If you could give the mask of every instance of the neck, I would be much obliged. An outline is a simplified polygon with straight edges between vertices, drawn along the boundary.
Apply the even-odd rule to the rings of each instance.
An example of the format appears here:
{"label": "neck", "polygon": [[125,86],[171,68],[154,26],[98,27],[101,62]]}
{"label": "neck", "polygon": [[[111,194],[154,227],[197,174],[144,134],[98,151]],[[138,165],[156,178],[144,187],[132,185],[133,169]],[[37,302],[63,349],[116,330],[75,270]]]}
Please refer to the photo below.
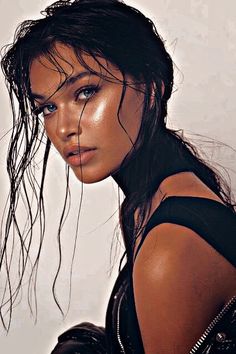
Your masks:
{"label": "neck", "polygon": [[154,186],[156,180],[158,181],[155,174],[156,171],[151,168],[150,161],[148,161],[147,156],[148,152],[144,149],[136,151],[128,158],[124,161],[118,171],[112,176],[123,192],[127,198],[137,196],[141,196],[147,193],[151,186]]}
{"label": "neck", "polygon": [[115,172],[112,176],[112,177],[121,189],[126,197],[127,197],[136,191],[136,185],[138,181],[138,174],[136,174],[137,179],[134,179],[135,173],[134,175],[134,171],[136,164],[136,159],[137,158],[133,157],[128,160],[123,162],[118,171]]}
{"label": "neck", "polygon": [[[135,196],[141,196],[147,193],[152,196],[158,188],[161,182],[167,177],[176,173],[186,171],[192,171],[192,165],[186,160],[184,156],[173,151],[175,147],[170,144],[162,142],[159,138],[159,143],[155,144],[154,148],[143,148],[136,151],[128,158],[124,161],[118,171],[112,176],[122,190],[126,197]],[[158,155],[156,151],[160,152]],[[171,158],[172,155],[175,158]]]}

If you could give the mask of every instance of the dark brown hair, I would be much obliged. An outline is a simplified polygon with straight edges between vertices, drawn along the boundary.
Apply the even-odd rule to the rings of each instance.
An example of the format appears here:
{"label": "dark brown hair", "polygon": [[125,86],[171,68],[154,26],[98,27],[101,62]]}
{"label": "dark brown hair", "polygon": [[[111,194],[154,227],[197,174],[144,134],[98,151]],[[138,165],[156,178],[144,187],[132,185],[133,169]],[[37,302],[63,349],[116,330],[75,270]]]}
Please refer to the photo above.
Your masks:
{"label": "dark brown hair", "polygon": [[[41,240],[32,273],[37,272],[37,264],[40,254],[44,233],[44,206],[43,191],[48,157],[50,149],[50,141],[44,138],[43,125],[37,115],[31,95],[29,76],[29,70],[32,60],[41,55],[47,56],[60,71],[56,62],[55,43],[59,42],[72,47],[81,63],[90,70],[82,58],[83,52],[96,58],[102,57],[117,66],[123,75],[123,92],[120,103],[121,108],[127,85],[126,74],[131,75],[137,84],[144,84],[145,94],[142,123],[137,141],[133,143],[132,151],[123,162],[119,170],[113,176],[124,191],[126,196],[120,211],[120,218],[128,259],[132,259],[134,242],[142,227],[144,219],[149,211],[151,199],[164,177],[179,171],[192,171],[231,208],[232,203],[228,186],[215,171],[202,160],[194,146],[185,140],[181,132],[172,130],[166,127],[167,103],[172,93],[173,83],[173,62],[165,47],[165,44],[152,21],[136,9],[117,0],[61,0],[48,7],[41,13],[45,16],[39,20],[25,21],[19,26],[15,34],[14,43],[6,48],[2,61],[2,66],[11,100],[13,112],[13,126],[7,161],[7,168],[10,180],[10,191],[5,226],[2,230],[2,241],[0,257],[0,269],[5,265],[7,273],[6,290],[2,301],[1,316],[3,323],[7,329],[10,323],[12,307],[18,296],[29,257],[29,253],[32,242],[33,226],[38,218],[41,226]],[[21,248],[19,267],[19,281],[13,289],[9,276],[11,263],[7,256],[7,249],[12,246],[10,240],[12,232],[20,240]],[[40,145],[45,141],[45,150],[40,184],[35,181],[33,165],[34,158]],[[23,200],[28,213],[27,228],[22,230],[19,225],[16,212],[20,196]],[[33,215],[31,211],[31,203],[26,185],[30,185],[38,203],[37,212]],[[4,306],[9,306],[9,323],[5,322],[2,315]],[[134,211],[140,209],[138,222],[134,226]],[[14,107],[14,97],[16,97],[19,105],[19,112]],[[59,236],[63,220],[63,213],[59,228]],[[32,274],[31,279],[36,278]],[[119,120],[119,109],[117,115]]]}

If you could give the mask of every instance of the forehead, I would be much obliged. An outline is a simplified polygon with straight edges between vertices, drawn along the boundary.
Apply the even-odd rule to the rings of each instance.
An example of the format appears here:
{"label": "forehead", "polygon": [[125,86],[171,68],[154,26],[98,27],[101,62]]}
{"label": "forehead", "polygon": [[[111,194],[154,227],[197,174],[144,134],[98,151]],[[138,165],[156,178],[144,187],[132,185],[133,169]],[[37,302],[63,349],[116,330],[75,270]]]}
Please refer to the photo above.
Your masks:
{"label": "forehead", "polygon": [[73,48],[69,46],[60,43],[56,43],[53,49],[53,54],[39,56],[32,61],[30,68],[30,79],[31,91],[45,94],[49,94],[52,90],[56,90],[64,81],[72,76],[76,75],[89,70],[94,71],[100,75],[104,76],[108,79],[122,80],[120,71],[113,65],[105,59],[100,57],[93,57],[87,54],[81,54],[82,59],[88,67],[88,69],[80,63]]}

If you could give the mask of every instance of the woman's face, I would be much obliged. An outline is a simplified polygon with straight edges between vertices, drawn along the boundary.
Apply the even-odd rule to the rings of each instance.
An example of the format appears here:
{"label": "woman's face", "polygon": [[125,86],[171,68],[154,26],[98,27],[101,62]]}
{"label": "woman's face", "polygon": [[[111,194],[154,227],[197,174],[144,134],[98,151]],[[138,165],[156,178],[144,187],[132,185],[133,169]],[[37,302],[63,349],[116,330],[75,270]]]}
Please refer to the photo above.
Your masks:
{"label": "woman's face", "polygon": [[[102,73],[106,78],[102,78],[90,72],[81,65],[71,47],[58,43],[54,46],[58,54],[55,58],[57,62],[57,67],[44,56],[34,59],[30,69],[30,77],[31,89],[35,104],[43,114],[46,133],[50,140],[66,162],[70,165],[78,179],[86,183],[92,183],[103,179],[112,174],[118,169],[126,155],[131,151],[132,145],[136,140],[140,127],[143,109],[144,94],[137,90],[131,78],[127,75],[126,79],[131,85],[127,86],[125,95],[118,119],[117,115],[123,87],[123,78],[121,73],[115,66],[103,59],[99,58],[99,62],[105,67],[100,66],[94,58],[84,54],[83,58],[87,65],[96,72]],[[59,87],[66,78],[65,73],[67,77],[66,83]],[[58,69],[61,68],[61,74]]]}

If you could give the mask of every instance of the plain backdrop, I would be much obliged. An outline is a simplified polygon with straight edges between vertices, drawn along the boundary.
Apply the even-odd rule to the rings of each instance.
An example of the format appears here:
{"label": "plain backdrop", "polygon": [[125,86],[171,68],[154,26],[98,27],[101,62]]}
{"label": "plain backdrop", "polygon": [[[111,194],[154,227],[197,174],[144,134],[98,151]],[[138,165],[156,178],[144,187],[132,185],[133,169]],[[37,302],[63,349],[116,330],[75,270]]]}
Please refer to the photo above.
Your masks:
{"label": "plain backdrop", "polygon": [[[236,155],[233,149],[236,145],[235,137],[236,131],[235,113],[236,109],[236,4],[234,0],[221,1],[217,0],[142,0],[130,1],[126,2],[139,8],[155,22],[158,30],[166,42],[166,46],[175,61],[175,92],[169,106],[169,126],[184,129],[188,135],[193,133],[202,135],[201,141],[205,140],[205,136],[232,146],[219,149],[218,143],[214,143],[214,149],[210,149],[211,144],[205,142],[205,149],[209,158],[227,167],[231,174],[233,191],[236,185],[234,172],[230,171],[235,167]],[[60,314],[53,300],[51,288],[57,265],[58,255],[56,232],[64,196],[65,180],[64,165],[57,153],[53,150],[50,156],[46,185],[47,230],[39,270],[37,287],[38,301],[38,315],[36,325],[30,313],[26,299],[25,284],[21,302],[14,310],[11,329],[7,336],[1,328],[0,333],[0,354],[48,354],[55,344],[57,336],[68,327],[85,320],[100,324],[104,324],[107,301],[117,273],[119,256],[123,249],[122,244],[112,241],[118,220],[117,210],[118,204],[117,186],[110,178],[95,185],[84,186],[82,212],[80,216],[79,233],[72,278],[72,290],[69,312],[64,320]],[[45,0],[32,1],[28,0],[0,0],[0,46],[11,42],[15,28],[23,19],[38,18],[40,10],[52,2]],[[64,309],[68,306],[70,264],[81,189],[80,183],[72,176],[71,180],[72,200],[71,213],[63,233],[63,265],[57,284],[57,294]],[[8,188],[5,160],[9,133],[0,142],[0,212],[2,212]],[[11,128],[11,116],[8,96],[1,76],[0,115],[0,138]],[[202,143],[198,139],[197,146],[203,147]]]}

